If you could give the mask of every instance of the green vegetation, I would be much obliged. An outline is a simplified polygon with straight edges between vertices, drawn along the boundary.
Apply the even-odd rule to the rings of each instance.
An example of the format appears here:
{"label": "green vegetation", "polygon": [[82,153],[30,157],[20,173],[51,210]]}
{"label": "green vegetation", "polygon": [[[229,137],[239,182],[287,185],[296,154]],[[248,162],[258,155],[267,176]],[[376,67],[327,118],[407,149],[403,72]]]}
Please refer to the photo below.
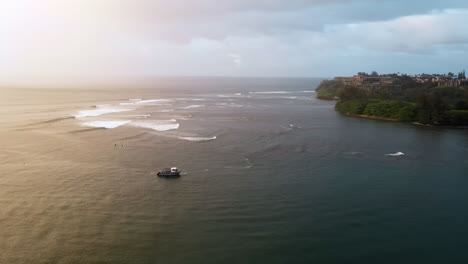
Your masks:
{"label": "green vegetation", "polygon": [[338,101],[335,107],[338,111],[345,114],[354,115],[362,115],[367,105],[367,101],[365,100],[348,100],[344,101]]}
{"label": "green vegetation", "polygon": [[468,110],[451,110],[447,112],[446,113],[446,117],[447,123],[448,125],[459,126],[468,126]]}
{"label": "green vegetation", "polygon": [[339,90],[345,86],[342,82],[333,80],[324,80],[319,86],[316,90],[317,96],[317,98],[321,99],[330,100],[334,100],[337,95],[338,90]]}
{"label": "green vegetation", "polygon": [[[468,87],[438,87],[433,83],[420,83],[415,81],[414,78],[404,75],[395,75],[386,75],[384,76],[395,78],[393,85],[388,87],[382,86],[375,88],[350,86],[336,80],[330,81],[324,81],[317,89],[317,97],[321,99],[337,99],[336,110],[344,114],[353,115],[363,115],[397,120],[407,122],[417,122],[425,124],[456,126],[468,126]],[[376,73],[369,74],[359,73],[358,76],[369,76],[374,77]],[[463,76],[464,72],[458,75]]]}
{"label": "green vegetation", "polygon": [[357,100],[353,100],[339,101],[336,105],[336,109],[340,112],[345,114],[354,115],[363,115],[379,117],[393,119],[401,121],[414,121],[416,118],[418,110],[415,104],[406,102],[402,102],[391,100],[381,100],[377,99],[367,100]]}

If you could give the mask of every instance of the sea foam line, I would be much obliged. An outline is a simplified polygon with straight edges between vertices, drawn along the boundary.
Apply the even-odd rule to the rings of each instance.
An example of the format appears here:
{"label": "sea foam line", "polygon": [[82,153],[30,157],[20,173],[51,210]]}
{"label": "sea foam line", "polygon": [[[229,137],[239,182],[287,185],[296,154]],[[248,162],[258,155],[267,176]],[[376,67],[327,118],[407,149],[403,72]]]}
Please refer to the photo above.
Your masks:
{"label": "sea foam line", "polygon": [[178,139],[186,140],[191,141],[208,141],[217,139],[217,137],[215,136],[211,137],[178,137]]}
{"label": "sea foam line", "polygon": [[206,105],[188,105],[190,106],[182,107],[180,108],[182,109],[187,109],[196,108],[203,107]]}
{"label": "sea foam line", "polygon": [[136,110],[134,109],[127,109],[107,108],[97,108],[99,109],[89,110],[83,110],[79,111],[77,115],[74,115],[75,119],[76,118],[93,117],[102,115],[106,114],[122,112],[131,111]]}
{"label": "sea foam line", "polygon": [[131,120],[127,120],[123,121],[97,121],[87,122],[80,124],[83,126],[91,127],[104,128],[110,129],[118,127],[126,124],[131,122]]}
{"label": "sea foam line", "polygon": [[170,102],[173,100],[165,99],[151,99],[147,100],[142,100],[134,102],[137,104],[157,103],[158,102]]}
{"label": "sea foam line", "polygon": [[248,92],[251,94],[288,94],[293,92],[287,91],[265,91],[263,92]]}
{"label": "sea foam line", "polygon": [[135,127],[145,128],[150,129],[157,131],[165,131],[178,129],[181,125],[178,123],[173,123],[178,121],[177,120],[173,119],[169,120],[165,120],[142,122],[137,122],[133,121],[129,124]]}
{"label": "sea foam line", "polygon": [[385,154],[385,156],[391,156],[396,157],[397,156],[401,156],[406,155],[404,153],[400,152],[395,152],[397,153]]}

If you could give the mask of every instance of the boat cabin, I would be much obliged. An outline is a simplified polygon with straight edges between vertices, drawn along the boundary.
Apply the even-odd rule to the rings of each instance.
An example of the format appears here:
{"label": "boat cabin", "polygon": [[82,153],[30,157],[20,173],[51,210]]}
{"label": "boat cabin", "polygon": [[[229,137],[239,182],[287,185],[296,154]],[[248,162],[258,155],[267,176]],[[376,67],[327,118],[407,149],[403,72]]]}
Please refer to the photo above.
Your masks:
{"label": "boat cabin", "polygon": [[174,167],[170,168],[166,168],[157,173],[158,176],[180,176],[181,171],[178,170],[177,167]]}

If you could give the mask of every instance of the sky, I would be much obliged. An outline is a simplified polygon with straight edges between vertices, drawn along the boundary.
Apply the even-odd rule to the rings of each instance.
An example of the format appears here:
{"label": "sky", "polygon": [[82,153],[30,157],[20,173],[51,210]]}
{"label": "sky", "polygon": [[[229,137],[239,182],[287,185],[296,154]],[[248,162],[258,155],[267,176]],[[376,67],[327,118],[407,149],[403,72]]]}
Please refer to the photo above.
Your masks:
{"label": "sky", "polygon": [[468,67],[468,1],[462,0],[238,0],[0,0],[0,81],[43,80],[61,80],[81,78],[159,76],[178,76],[321,77],[352,75],[359,71],[386,73],[443,73],[460,71]]}

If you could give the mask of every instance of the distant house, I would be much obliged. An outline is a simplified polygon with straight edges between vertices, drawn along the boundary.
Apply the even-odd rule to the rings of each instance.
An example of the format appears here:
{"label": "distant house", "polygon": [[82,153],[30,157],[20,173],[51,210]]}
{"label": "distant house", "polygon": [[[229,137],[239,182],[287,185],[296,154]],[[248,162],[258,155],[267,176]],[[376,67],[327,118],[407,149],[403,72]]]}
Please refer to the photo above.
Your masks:
{"label": "distant house", "polygon": [[346,85],[353,86],[358,86],[362,84],[362,78],[364,77],[336,77],[334,78],[336,81],[340,81]]}
{"label": "distant house", "polygon": [[450,79],[448,80],[439,80],[438,82],[438,86],[449,87],[468,87],[468,79]]}

